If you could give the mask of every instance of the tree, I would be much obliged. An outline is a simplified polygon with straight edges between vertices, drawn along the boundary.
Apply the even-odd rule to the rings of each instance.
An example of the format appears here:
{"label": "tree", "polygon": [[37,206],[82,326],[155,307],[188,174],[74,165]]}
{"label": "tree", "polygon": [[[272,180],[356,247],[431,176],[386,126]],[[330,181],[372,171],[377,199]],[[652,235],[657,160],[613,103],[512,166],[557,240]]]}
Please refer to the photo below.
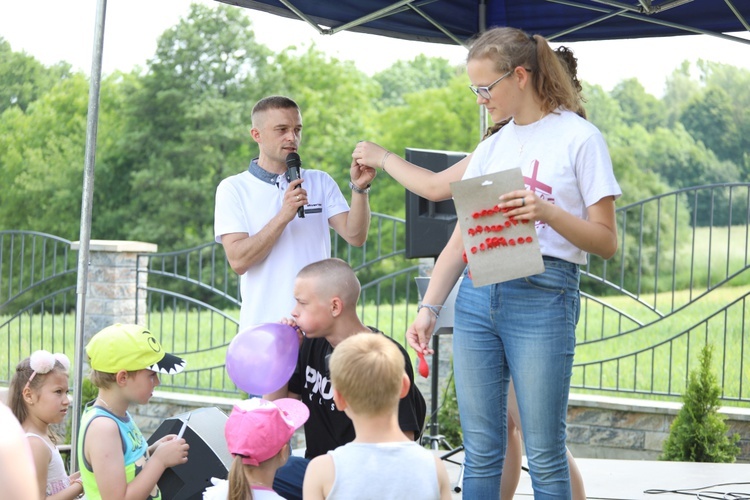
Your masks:
{"label": "tree", "polygon": [[[593,255],[589,256],[589,268],[594,274],[614,283],[619,283],[622,275],[624,288],[631,290],[639,289],[643,291],[652,288],[653,281],[640,283],[641,272],[652,277],[658,265],[660,269],[672,269],[671,262],[668,266],[662,261],[656,262],[656,255],[669,256],[671,247],[680,245],[681,241],[657,236],[672,233],[679,223],[679,228],[688,227],[688,219],[683,204],[676,208],[673,204],[658,206],[654,203],[627,208],[632,204],[672,191],[656,171],[641,163],[640,158],[647,156],[651,138],[649,132],[639,125],[628,126],[621,124],[606,135],[615,174],[623,194],[617,201],[619,212],[617,218],[620,246],[614,257],[607,261]],[[590,281],[586,284],[590,292],[604,294],[612,291],[609,286]],[[686,232],[679,231],[680,236]]]}
{"label": "tree", "polygon": [[[588,120],[599,128],[602,133],[606,135],[624,123],[624,118],[622,109],[619,102],[613,98],[599,85],[590,85],[583,81],[583,93]],[[617,136],[612,135],[607,139],[611,140]]]}
{"label": "tree", "polygon": [[704,144],[695,141],[691,135],[680,125],[671,129],[659,128],[652,133],[646,149],[642,150],[643,156],[639,156],[638,160],[641,165],[659,173],[669,185],[678,188],[696,186],[708,184],[739,181],[739,170],[730,162],[721,162],[712,151],[706,148]]}
{"label": "tree", "polygon": [[668,123],[671,127],[678,121],[681,114],[687,104],[701,89],[700,83],[692,79],[690,73],[690,62],[684,61],[680,67],[674,70],[671,76],[667,78],[666,87],[666,91],[663,100],[667,110]]}
{"label": "tree", "polygon": [[740,438],[738,434],[728,437],[728,427],[724,421],[724,417],[718,413],[720,388],[714,375],[711,370],[712,346],[708,343],[701,351],[699,370],[690,372],[689,383],[683,398],[683,405],[670,427],[670,433],[664,443],[661,460],[674,461],[733,463],[741,450],[736,445]]}
{"label": "tree", "polygon": [[419,55],[411,61],[398,61],[387,69],[374,75],[373,79],[382,86],[382,94],[377,103],[379,109],[396,106],[401,106],[405,104],[404,95],[428,89],[446,87],[455,76],[463,73],[463,69],[452,66],[448,60],[443,58],[431,58],[424,55]]}
{"label": "tree", "polygon": [[719,159],[731,161],[738,165],[743,165],[743,146],[737,123],[733,115],[733,110],[736,104],[722,88],[711,87],[696,96],[689,102],[681,116],[680,121],[688,132],[697,140],[702,142],[708,148],[714,152]]}
{"label": "tree", "polygon": [[738,143],[731,144],[731,149],[736,152],[734,156],[728,157],[743,171],[743,180],[750,180],[750,153],[750,125],[750,94],[747,90],[750,86],[750,70],[717,63],[699,60],[698,65],[702,72],[704,81],[707,89],[717,88],[723,90],[731,99],[731,104],[728,115],[737,131],[736,136]]}
{"label": "tree", "polygon": [[623,112],[623,120],[629,124],[633,124],[638,123],[648,130],[652,130],[667,123],[667,118],[666,109],[663,103],[652,95],[647,93],[639,81],[635,78],[631,78],[620,82],[612,92],[612,97],[618,101]]}
{"label": "tree", "polygon": [[0,120],[0,180],[3,187],[0,208],[0,227],[42,231],[73,239],[78,235],[80,227],[80,207],[86,121],[87,84],[83,75],[77,74],[54,87],[41,98],[30,104],[25,114],[18,106],[6,109]]}
{"label": "tree", "polygon": [[313,168],[326,171],[337,181],[344,192],[348,193],[349,170],[352,160],[351,154],[358,140],[373,138],[374,133],[373,118],[376,113],[372,103],[379,90],[376,84],[366,75],[357,69],[351,61],[342,61],[327,56],[313,45],[300,52],[292,46],[275,57],[273,78],[277,83],[275,93],[287,95],[295,100],[301,108],[303,123],[302,144],[300,154],[305,168]]}
{"label": "tree", "polygon": [[54,66],[47,68],[33,57],[25,53],[13,52],[9,43],[0,36],[0,113],[12,106],[16,106],[25,112],[29,105],[47,92],[59,81],[70,76],[70,65],[66,63],[60,63]]}
{"label": "tree", "polygon": [[128,96],[121,119],[124,123],[123,134],[107,157],[109,178],[101,184],[110,188],[100,191],[103,208],[110,215],[106,217],[107,227],[99,226],[108,235],[122,234],[125,238],[156,242],[164,249],[201,243],[211,238],[214,191],[221,178],[247,167],[251,107],[256,98],[270,88],[269,80],[263,79],[269,65],[270,50],[257,43],[249,20],[240,9],[224,6],[214,8],[193,4],[188,15],[160,37],[156,54],[149,62],[148,71],[142,78],[127,84]]}
{"label": "tree", "polygon": [[[371,139],[399,155],[403,156],[407,147],[465,152],[473,151],[480,139],[479,114],[475,101],[467,87],[468,82],[465,74],[454,78],[447,87],[439,89],[429,89],[405,95],[406,105],[388,108],[382,111],[376,118],[378,133]],[[393,180],[389,180],[383,197],[373,198],[373,202],[379,211],[389,214],[403,216],[404,212],[404,189]]]}

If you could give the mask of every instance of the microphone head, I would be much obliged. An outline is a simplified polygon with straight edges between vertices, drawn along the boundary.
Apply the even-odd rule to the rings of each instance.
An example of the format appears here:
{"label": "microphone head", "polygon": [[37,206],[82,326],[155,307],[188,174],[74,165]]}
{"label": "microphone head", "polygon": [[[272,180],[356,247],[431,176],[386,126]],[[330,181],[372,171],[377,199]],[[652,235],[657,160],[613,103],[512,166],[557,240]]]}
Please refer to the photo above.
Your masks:
{"label": "microphone head", "polygon": [[297,152],[293,152],[288,154],[285,161],[286,161],[287,168],[300,168],[301,164],[301,160],[299,154],[295,153]]}

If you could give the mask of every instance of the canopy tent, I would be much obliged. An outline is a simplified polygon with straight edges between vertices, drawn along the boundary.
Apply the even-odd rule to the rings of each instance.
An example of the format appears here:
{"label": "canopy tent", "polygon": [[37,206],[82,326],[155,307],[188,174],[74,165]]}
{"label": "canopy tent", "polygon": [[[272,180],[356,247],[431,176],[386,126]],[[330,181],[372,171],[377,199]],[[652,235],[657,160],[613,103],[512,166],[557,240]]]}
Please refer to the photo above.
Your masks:
{"label": "canopy tent", "polygon": [[[221,2],[303,20],[324,36],[347,30],[410,40],[464,45],[477,33],[492,26],[513,26],[558,42],[565,42],[672,36],[686,34],[705,34],[749,44],[750,40],[727,34],[734,32],[750,32],[750,0],[634,0],[633,4],[611,0],[294,0],[294,5],[288,0],[216,0]],[[74,404],[72,426],[72,443],[76,442],[80,413],[80,399],[82,382],[83,338],[88,269],[100,87],[107,0],[97,0],[87,121],[78,263],[75,355]],[[72,446],[72,463],[76,464],[77,449]]]}
{"label": "canopy tent", "polygon": [[630,3],[614,0],[305,0],[217,0],[226,3],[305,21],[320,33],[330,35],[346,30],[428,42],[465,44],[472,36],[488,27],[499,26],[511,26],[560,42],[567,42],[669,36],[691,34],[705,34],[750,44],[750,40],[726,34],[731,32],[750,31],[750,0],[634,0]]}

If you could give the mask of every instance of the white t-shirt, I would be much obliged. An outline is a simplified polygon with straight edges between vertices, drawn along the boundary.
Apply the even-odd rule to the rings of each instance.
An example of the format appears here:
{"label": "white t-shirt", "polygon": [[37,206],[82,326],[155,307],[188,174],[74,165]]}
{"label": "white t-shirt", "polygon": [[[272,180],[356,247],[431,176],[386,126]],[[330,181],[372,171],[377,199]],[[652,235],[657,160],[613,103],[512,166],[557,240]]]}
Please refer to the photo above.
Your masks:
{"label": "white t-shirt", "polygon": [[[514,168],[521,168],[526,188],[533,191],[541,198],[582,219],[588,219],[587,208],[608,196],[620,197],[621,190],[614,176],[611,160],[603,136],[594,125],[570,111],[559,110],[529,125],[519,127],[512,121],[492,136],[479,144],[472,156],[463,178],[467,179]],[[536,229],[542,255],[555,257],[577,264],[586,264],[586,253],[568,241],[546,224],[536,221]]]}
{"label": "white t-shirt", "polygon": [[[338,214],[349,211],[349,207],[339,188],[330,175],[322,171],[301,169],[301,176],[308,200],[304,218],[296,217],[287,225],[268,256],[241,276],[241,293],[242,301],[239,331],[260,323],[277,322],[284,317],[289,317],[295,303],[293,295],[293,283],[298,272],[303,266],[331,257],[329,219]],[[220,243],[222,235],[233,233],[247,233],[251,236],[257,233],[280,211],[288,182],[283,174],[277,177],[278,185],[266,182],[246,171],[225,179],[219,184],[216,194],[214,230],[216,242]]]}

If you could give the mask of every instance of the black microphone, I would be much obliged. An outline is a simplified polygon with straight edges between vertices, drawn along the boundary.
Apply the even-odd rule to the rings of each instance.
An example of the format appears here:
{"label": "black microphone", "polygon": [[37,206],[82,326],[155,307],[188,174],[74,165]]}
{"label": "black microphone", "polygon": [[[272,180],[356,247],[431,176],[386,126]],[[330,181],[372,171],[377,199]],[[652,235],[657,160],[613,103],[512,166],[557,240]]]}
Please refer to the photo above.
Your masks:
{"label": "black microphone", "polygon": [[[300,157],[297,153],[293,152],[288,154],[286,158],[287,172],[287,178],[289,182],[300,179],[300,173],[301,161]],[[304,206],[298,207],[298,218],[305,218]]]}

